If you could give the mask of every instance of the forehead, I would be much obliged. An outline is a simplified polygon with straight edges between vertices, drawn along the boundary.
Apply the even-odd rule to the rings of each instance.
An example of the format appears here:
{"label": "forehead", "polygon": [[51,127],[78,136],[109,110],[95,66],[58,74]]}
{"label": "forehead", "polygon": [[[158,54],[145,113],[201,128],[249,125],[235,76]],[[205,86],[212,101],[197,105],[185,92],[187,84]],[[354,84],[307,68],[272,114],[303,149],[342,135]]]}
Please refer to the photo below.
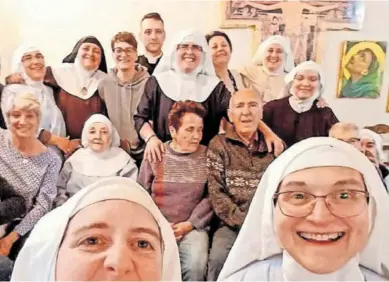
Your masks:
{"label": "forehead", "polygon": [[375,140],[371,137],[367,136],[363,136],[360,138],[361,142],[366,143],[375,143]]}
{"label": "forehead", "polygon": [[210,44],[215,43],[224,43],[228,44],[228,43],[224,36],[217,35],[219,36],[213,36],[210,40],[209,42]]}
{"label": "forehead", "polygon": [[80,49],[83,48],[91,48],[100,50],[100,47],[97,45],[93,43],[82,43],[80,47]]}
{"label": "forehead", "polygon": [[274,49],[281,50],[283,51],[283,47],[279,44],[278,43],[274,43],[270,45],[269,46],[267,49],[268,50]]}
{"label": "forehead", "polygon": [[311,70],[301,70],[303,71],[298,71],[296,74],[296,78],[297,76],[302,77],[314,77],[319,78],[319,75],[317,71]]}
{"label": "forehead", "polygon": [[94,122],[96,123],[92,123],[89,127],[89,129],[93,129],[91,128],[98,129],[107,128],[109,127],[105,124],[101,122]]}
{"label": "forehead", "polygon": [[[148,228],[154,230],[159,234],[159,229],[156,221],[149,211],[139,204],[125,200],[106,200],[89,205],[77,213],[69,222],[69,229],[76,230],[79,228],[98,222],[106,224],[110,228],[115,229],[126,228],[124,229],[143,228]],[[122,220],[124,218],[127,220]]]}
{"label": "forehead", "polygon": [[34,56],[38,54],[41,55],[43,54],[41,52],[37,50],[38,51],[27,52],[23,54],[23,57],[30,56]]}
{"label": "forehead", "polygon": [[135,46],[133,46],[127,42],[120,41],[122,42],[115,42],[114,44],[114,48],[131,48],[129,47],[133,48]]}
{"label": "forehead", "polygon": [[245,91],[239,92],[238,90],[232,97],[232,103],[235,105],[241,103],[260,102],[260,97],[255,93],[251,91]]}
{"label": "forehead", "polygon": [[340,183],[348,182],[352,181],[359,184],[362,188],[364,185],[364,181],[361,173],[353,169],[345,167],[329,166],[327,167],[321,167],[309,168],[297,171],[290,174],[283,179],[280,186],[280,190],[285,187],[292,183],[304,183],[305,185],[304,189],[313,192],[331,192],[331,188],[333,188]]}
{"label": "forehead", "polygon": [[146,19],[141,22],[141,27],[143,30],[152,29],[164,29],[164,25],[161,21],[153,19]]}
{"label": "forehead", "polygon": [[201,117],[196,114],[192,113],[185,113],[183,117],[181,119],[181,126],[201,126],[203,125],[203,121]]}

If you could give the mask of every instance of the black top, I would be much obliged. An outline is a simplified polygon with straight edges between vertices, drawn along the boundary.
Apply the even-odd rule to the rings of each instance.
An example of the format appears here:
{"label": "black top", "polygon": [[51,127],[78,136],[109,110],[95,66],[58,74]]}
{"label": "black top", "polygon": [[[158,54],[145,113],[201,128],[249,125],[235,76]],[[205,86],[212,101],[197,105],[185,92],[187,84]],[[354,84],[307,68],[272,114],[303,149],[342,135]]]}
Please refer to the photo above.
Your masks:
{"label": "black top", "polygon": [[[0,108],[0,127],[4,129],[6,129],[6,127],[4,117],[2,112]],[[1,83],[0,85],[0,100],[1,102],[1,98],[4,87]]]}
{"label": "black top", "polygon": [[149,63],[148,59],[143,55],[142,55],[138,57],[137,63],[141,64],[142,66],[146,67],[149,74],[152,75],[156,67],[160,61],[160,60],[162,57],[162,56],[158,58],[155,64],[153,64]]}
{"label": "black top", "polygon": [[[169,112],[175,101],[166,96],[163,92],[154,76],[153,76],[146,82],[144,93],[138,106],[136,115],[134,115],[135,127],[138,133],[145,122],[152,121],[152,126],[153,130],[160,140],[164,142],[171,140],[170,134],[167,121]],[[220,82],[214,89],[206,100],[201,103],[207,113],[204,119],[204,125],[203,136],[201,144],[207,146],[211,139],[218,134],[221,120],[223,117],[227,117],[227,112],[231,95],[231,94],[225,86],[223,82]]]}
{"label": "black top", "polygon": [[276,100],[270,101],[264,105],[263,116],[263,120],[286,144],[289,147],[298,142],[311,137],[323,137],[328,136],[330,128],[336,123],[338,122],[338,119],[329,107],[319,108],[316,105],[317,101],[316,100],[310,110],[302,113],[298,113],[293,110],[289,103],[290,96]]}
{"label": "black top", "polygon": [[11,221],[16,219],[22,216],[26,211],[25,201],[23,197],[17,193],[14,189],[4,178],[0,177],[0,225],[11,222]]}

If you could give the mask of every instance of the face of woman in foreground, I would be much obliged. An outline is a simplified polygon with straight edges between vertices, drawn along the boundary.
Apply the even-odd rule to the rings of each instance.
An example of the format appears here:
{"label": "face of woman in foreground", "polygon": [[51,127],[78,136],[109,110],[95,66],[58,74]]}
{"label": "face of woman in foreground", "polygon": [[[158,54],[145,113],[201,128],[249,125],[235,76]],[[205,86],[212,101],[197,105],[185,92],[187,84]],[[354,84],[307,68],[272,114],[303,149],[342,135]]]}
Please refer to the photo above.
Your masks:
{"label": "face of woman in foreground", "polygon": [[163,251],[161,235],[156,221],[146,209],[138,204],[123,200],[108,200],[93,204],[79,211],[70,221],[63,241],[58,253],[56,268],[56,281],[70,280],[75,281],[116,281],[120,280],[135,281],[160,281],[162,276],[162,255]]}
{"label": "face of woman in foreground", "polygon": [[[369,221],[368,216],[368,205],[363,193],[365,186],[361,174],[353,169],[341,167],[320,167],[306,169],[292,173],[285,178],[280,185],[279,193],[294,191],[296,193],[279,195],[275,209],[275,226],[281,246],[304,268],[316,274],[324,274],[331,273],[339,269],[364,248],[367,242]],[[317,198],[316,203],[311,213],[303,217],[292,217],[287,215],[310,206],[305,200],[310,196],[304,196],[304,193],[310,193],[317,196],[333,195],[331,202],[332,210],[328,208],[328,197],[327,204],[323,198]],[[349,217],[340,217],[333,214],[343,213],[347,208],[349,214],[352,209],[356,215]],[[362,193],[350,192],[351,191],[362,191]]]}

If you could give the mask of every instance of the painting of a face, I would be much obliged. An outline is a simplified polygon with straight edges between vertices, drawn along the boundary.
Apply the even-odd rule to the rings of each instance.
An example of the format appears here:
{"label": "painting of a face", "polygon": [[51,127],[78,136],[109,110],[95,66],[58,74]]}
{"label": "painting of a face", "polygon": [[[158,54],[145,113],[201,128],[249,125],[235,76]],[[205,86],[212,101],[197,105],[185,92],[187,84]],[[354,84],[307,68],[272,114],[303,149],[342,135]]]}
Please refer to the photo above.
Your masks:
{"label": "painting of a face", "polygon": [[[351,217],[336,217],[329,209],[323,199],[316,199],[316,203],[311,213],[304,217],[298,218],[284,215],[280,208],[280,203],[277,203],[275,209],[275,226],[279,241],[282,247],[302,266],[313,273],[320,274],[326,274],[331,273],[339,269],[364,248],[367,242],[368,236],[369,221],[367,200],[363,198],[361,211],[358,215]],[[365,187],[363,179],[361,174],[353,169],[342,167],[320,167],[301,170],[288,175],[282,182],[279,188],[279,192],[294,191],[298,191],[311,193],[317,196],[322,196],[334,192],[354,189],[364,191]]]}
{"label": "painting of a face", "polygon": [[90,205],[78,212],[70,221],[62,243],[59,249],[56,266],[56,281],[157,281],[161,280],[163,246],[160,232],[157,223],[149,211],[139,204],[123,200],[107,200]]}
{"label": "painting of a face", "polygon": [[346,67],[351,72],[349,73],[354,73],[363,75],[367,75],[372,62],[373,61],[374,55],[372,51],[368,49],[360,51],[352,57]]}

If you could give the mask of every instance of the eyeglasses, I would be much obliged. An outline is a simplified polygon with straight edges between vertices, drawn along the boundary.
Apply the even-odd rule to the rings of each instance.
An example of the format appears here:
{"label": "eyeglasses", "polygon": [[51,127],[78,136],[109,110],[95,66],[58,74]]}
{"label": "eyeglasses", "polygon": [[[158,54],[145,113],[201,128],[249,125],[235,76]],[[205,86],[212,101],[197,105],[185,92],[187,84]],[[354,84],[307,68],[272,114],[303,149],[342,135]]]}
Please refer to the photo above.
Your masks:
{"label": "eyeglasses", "polygon": [[130,54],[136,53],[136,50],[132,48],[124,48],[126,49],[119,48],[115,48],[114,51],[115,54],[118,55],[122,54],[123,52],[127,55],[132,55]]}
{"label": "eyeglasses", "polygon": [[343,190],[330,193],[324,196],[317,196],[307,192],[295,191],[290,191],[277,193],[273,196],[274,206],[278,202],[281,212],[286,216],[298,218],[306,217],[311,214],[319,198],[323,198],[327,207],[334,216],[344,218],[356,216],[362,213],[367,206],[369,201],[369,193],[364,191],[354,190]]}
{"label": "eyeglasses", "polygon": [[181,44],[180,44],[177,46],[177,50],[189,51],[189,50],[201,52],[203,51],[203,48],[201,46],[197,45]]}

